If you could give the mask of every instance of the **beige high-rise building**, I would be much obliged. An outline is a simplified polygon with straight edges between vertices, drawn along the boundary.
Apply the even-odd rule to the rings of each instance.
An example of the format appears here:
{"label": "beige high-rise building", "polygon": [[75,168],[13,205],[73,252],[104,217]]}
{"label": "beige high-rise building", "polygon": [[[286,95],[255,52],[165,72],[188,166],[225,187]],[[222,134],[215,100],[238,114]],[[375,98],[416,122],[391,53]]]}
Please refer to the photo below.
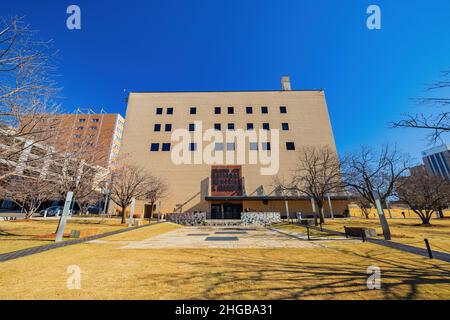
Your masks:
{"label": "beige high-rise building", "polygon": [[51,116],[57,124],[60,133],[46,142],[60,150],[69,150],[72,148],[77,148],[80,144],[84,144],[88,151],[96,152],[97,164],[106,168],[110,166],[118,156],[120,151],[125,120],[120,114],[95,113],[89,110],[78,109],[76,113],[70,114],[59,114]]}
{"label": "beige high-rise building", "polygon": [[[298,150],[303,146],[329,146],[335,150],[335,143],[323,90],[292,90],[288,76],[283,78],[281,91],[188,92],[133,92],[129,95],[121,154],[126,154],[129,161],[165,179],[170,188],[169,193],[161,202],[159,209],[164,213],[202,211],[207,213],[209,219],[238,219],[243,211],[279,212],[284,216],[288,209],[291,215],[299,211],[307,215],[313,212],[310,199],[296,194],[287,195],[274,191],[274,178],[287,179],[298,158]],[[257,134],[258,141],[246,141],[245,161],[238,161],[238,155],[233,156],[234,161],[226,161],[226,155],[239,147],[239,141],[220,141],[210,137],[211,133],[237,133],[239,128]],[[326,207],[326,214],[342,215],[347,207],[346,196],[331,195],[332,208]],[[135,216],[148,216],[150,205],[142,201],[137,201]],[[189,135],[192,140],[186,143],[189,152],[180,152],[182,135]],[[212,161],[206,156],[212,148],[214,155],[220,153],[225,161]],[[273,159],[262,164],[261,151],[270,155],[278,153]],[[256,164],[249,161],[251,151],[257,158]]]}

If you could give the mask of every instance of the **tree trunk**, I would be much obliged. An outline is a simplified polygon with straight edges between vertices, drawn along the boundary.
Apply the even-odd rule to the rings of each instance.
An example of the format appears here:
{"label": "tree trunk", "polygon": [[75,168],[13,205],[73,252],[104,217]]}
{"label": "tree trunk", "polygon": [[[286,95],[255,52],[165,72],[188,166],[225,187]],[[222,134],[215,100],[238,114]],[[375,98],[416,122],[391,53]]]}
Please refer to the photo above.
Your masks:
{"label": "tree trunk", "polygon": [[318,205],[319,207],[319,213],[320,223],[323,224],[325,223],[324,210],[324,208],[323,203],[322,205]]}
{"label": "tree trunk", "polygon": [[438,214],[440,219],[444,219],[445,217],[443,212],[444,211],[440,209],[439,211],[438,209]]}
{"label": "tree trunk", "polygon": [[124,224],[126,223],[126,206],[120,208],[122,208],[122,218],[121,223]]}
{"label": "tree trunk", "polygon": [[149,219],[149,223],[151,223],[153,219],[153,210],[154,204],[152,201],[151,204]]}

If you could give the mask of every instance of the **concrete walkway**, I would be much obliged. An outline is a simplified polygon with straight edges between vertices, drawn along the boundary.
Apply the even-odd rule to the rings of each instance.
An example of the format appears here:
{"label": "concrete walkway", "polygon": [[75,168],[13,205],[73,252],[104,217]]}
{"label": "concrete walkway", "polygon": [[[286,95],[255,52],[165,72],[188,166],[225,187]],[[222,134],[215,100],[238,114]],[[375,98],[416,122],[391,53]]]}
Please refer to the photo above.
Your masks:
{"label": "concrete walkway", "polygon": [[[159,235],[140,241],[131,241],[119,249],[149,249],[172,248],[216,248],[233,249],[256,248],[315,248],[321,246],[313,242],[301,241],[287,236],[261,227],[247,227],[239,226],[237,227],[184,227]],[[96,240],[89,242],[99,244],[108,243],[108,240]]]}
{"label": "concrete walkway", "polygon": [[0,262],[2,262],[27,256],[47,251],[54,249],[81,243],[118,234],[145,227],[150,226],[150,224],[146,225],[116,230],[100,234],[95,235],[88,237],[71,240],[67,240],[53,243],[45,245],[28,248],[8,253],[0,254]]}

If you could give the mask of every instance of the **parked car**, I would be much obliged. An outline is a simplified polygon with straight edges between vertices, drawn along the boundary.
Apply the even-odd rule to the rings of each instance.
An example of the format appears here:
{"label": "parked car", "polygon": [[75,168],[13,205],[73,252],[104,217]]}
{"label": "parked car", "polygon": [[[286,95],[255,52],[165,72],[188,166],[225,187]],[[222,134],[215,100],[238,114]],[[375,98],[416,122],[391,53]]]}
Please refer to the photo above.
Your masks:
{"label": "parked car", "polygon": [[58,216],[62,213],[63,209],[63,207],[61,206],[54,206],[47,208],[40,211],[39,210],[39,215],[42,216],[52,217],[53,216]]}
{"label": "parked car", "polygon": [[90,214],[101,214],[103,212],[103,208],[99,206],[96,206],[92,205],[94,206],[89,206],[87,209],[87,213]]}

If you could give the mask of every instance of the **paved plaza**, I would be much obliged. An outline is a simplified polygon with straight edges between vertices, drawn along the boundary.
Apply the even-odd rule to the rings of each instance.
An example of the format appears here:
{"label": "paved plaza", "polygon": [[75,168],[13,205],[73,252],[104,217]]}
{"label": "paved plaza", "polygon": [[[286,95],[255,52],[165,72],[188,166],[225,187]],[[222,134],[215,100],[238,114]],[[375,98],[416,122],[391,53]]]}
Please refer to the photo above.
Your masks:
{"label": "paved plaza", "polygon": [[[314,248],[322,246],[316,243],[300,240],[286,235],[260,227],[206,227],[184,227],[140,241],[123,241],[119,243],[124,245],[118,248],[123,249],[148,249],[171,248],[234,248],[238,249],[251,248]],[[104,239],[91,241],[89,243],[104,244],[111,243]],[[113,242],[117,245],[117,240]]]}

